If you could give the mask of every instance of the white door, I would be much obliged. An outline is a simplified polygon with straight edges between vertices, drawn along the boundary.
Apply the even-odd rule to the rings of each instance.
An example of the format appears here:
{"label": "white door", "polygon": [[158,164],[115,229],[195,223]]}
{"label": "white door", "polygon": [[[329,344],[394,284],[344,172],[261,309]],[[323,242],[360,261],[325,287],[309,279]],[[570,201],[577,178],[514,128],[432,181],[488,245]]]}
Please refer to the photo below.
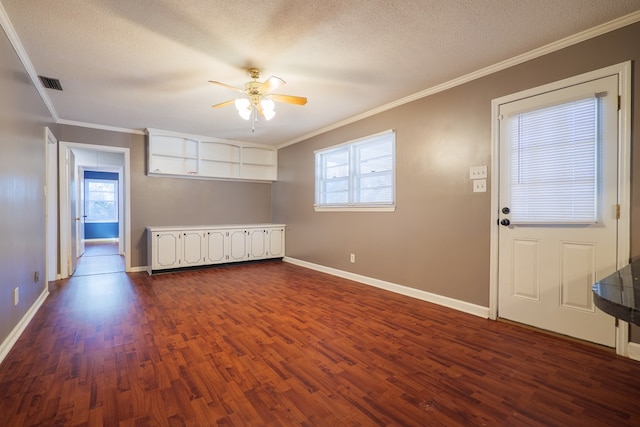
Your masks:
{"label": "white door", "polygon": [[47,281],[55,281],[58,273],[58,186],[57,182],[58,172],[57,165],[58,159],[57,144],[57,140],[49,128],[46,128],[47,144],[47,191],[46,195],[47,209]]}
{"label": "white door", "polygon": [[70,219],[71,243],[69,248],[70,252],[68,257],[69,263],[69,275],[73,275],[77,266],[78,251],[77,238],[77,233],[78,229],[77,225],[80,220],[78,215],[77,196],[78,193],[75,155],[72,150],[69,150],[69,160],[67,164],[67,173],[69,185],[70,205]]}
{"label": "white door", "polygon": [[85,229],[86,217],[87,217],[85,209],[85,189],[84,170],[83,168],[79,168],[80,175],[75,178],[78,185],[77,210],[79,219],[77,222],[77,245],[78,247],[77,254],[79,258],[85,253]]}
{"label": "white door", "polygon": [[612,76],[500,105],[500,198],[498,313],[500,317],[589,341],[613,347],[615,343],[615,319],[594,307],[591,288],[594,282],[614,272],[617,265],[617,234],[618,172],[617,167],[618,127],[618,77]]}

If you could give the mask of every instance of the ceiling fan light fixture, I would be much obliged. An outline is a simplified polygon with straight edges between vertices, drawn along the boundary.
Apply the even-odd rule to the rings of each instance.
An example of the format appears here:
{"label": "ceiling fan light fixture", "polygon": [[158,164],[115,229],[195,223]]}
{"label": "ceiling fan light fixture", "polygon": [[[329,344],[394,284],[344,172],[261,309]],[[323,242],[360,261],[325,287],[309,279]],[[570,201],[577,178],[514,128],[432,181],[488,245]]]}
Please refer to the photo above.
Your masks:
{"label": "ceiling fan light fixture", "polygon": [[286,83],[283,79],[273,76],[263,82],[259,82],[260,70],[256,68],[250,68],[248,72],[253,81],[247,82],[242,89],[219,82],[211,80],[208,82],[238,92],[245,96],[234,100],[230,100],[213,105],[212,108],[219,108],[224,107],[233,103],[241,117],[245,120],[249,120],[253,117],[253,123],[257,122],[259,115],[270,121],[275,115],[275,101],[297,105],[304,105],[308,102],[306,98],[297,96],[277,94],[271,93],[277,88]]}
{"label": "ceiling fan light fixture", "polygon": [[262,112],[266,120],[268,120],[272,119],[275,115],[275,102],[268,98],[262,98],[260,102],[260,105],[262,109]]}
{"label": "ceiling fan light fixture", "polygon": [[249,120],[251,116],[252,110],[251,104],[249,100],[246,98],[237,98],[234,103],[240,116],[245,120]]}
{"label": "ceiling fan light fixture", "polygon": [[266,120],[271,120],[275,115],[275,111],[271,110],[264,110],[263,113]]}
{"label": "ceiling fan light fixture", "polygon": [[244,110],[238,111],[239,115],[245,120],[249,120],[251,116],[252,112],[252,110],[250,109],[246,109]]}
{"label": "ceiling fan light fixture", "polygon": [[263,98],[260,102],[261,105],[264,112],[270,111],[274,111],[275,105],[274,101],[271,101],[273,100],[267,98]]}

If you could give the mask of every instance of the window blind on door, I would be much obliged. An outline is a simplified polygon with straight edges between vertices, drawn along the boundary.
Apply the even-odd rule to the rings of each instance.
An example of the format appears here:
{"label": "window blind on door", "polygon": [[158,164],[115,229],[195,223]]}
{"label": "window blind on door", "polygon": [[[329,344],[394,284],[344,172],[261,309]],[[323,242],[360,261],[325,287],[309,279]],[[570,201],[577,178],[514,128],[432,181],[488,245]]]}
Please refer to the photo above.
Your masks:
{"label": "window blind on door", "polygon": [[511,222],[524,224],[547,223],[567,223],[584,224],[597,222],[598,134],[598,102],[596,96],[517,114],[510,117],[509,130],[511,134],[511,177],[512,181],[511,198]]}

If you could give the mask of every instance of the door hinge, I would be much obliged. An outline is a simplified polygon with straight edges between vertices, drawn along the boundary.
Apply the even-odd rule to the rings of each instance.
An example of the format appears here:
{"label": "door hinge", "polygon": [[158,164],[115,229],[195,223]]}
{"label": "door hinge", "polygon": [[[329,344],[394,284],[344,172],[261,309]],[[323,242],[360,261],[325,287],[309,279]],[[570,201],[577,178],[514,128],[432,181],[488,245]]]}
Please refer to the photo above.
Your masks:
{"label": "door hinge", "polygon": [[616,219],[620,219],[620,204],[616,204]]}
{"label": "door hinge", "polygon": [[617,104],[618,104],[617,107],[618,111],[621,110],[621,95],[618,95]]}

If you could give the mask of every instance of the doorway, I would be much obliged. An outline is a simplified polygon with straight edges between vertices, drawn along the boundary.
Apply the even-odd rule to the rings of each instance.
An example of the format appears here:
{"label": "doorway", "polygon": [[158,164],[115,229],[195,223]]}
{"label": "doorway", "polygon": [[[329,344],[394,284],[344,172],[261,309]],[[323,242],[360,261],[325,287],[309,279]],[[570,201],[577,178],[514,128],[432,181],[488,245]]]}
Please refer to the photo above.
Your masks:
{"label": "doorway", "polygon": [[102,239],[98,240],[94,239],[85,241],[85,250],[82,256],[78,260],[76,268],[73,274],[74,277],[101,274],[125,272],[125,267],[124,258],[119,252],[119,245],[117,240],[110,241]]}
{"label": "doorway", "polygon": [[[593,305],[591,284],[629,263],[630,226],[630,63],[624,63],[497,99],[493,101],[492,204],[490,315],[492,319],[504,318],[578,338],[616,347],[619,354],[625,354],[628,341],[628,326],[600,312]],[[521,126],[550,112],[555,117],[562,108],[574,109],[580,102],[590,108],[594,124],[590,132],[592,143],[584,145],[592,157],[580,171],[589,170],[593,173],[592,182],[581,190],[575,190],[589,180],[571,184],[573,191],[583,192],[587,197],[572,203],[571,212],[562,210],[561,206],[567,199],[580,196],[558,195],[566,190],[558,185],[565,180],[557,176],[564,166],[555,164],[561,156],[553,151],[545,161],[539,144],[530,155],[523,151],[529,142],[517,139],[526,134]],[[549,146],[560,143],[553,133]],[[543,206],[547,200],[557,200],[558,204]],[[582,213],[573,209],[579,205],[585,208]],[[573,158],[566,163],[574,165]],[[546,123],[541,129],[549,130]],[[532,166],[541,168],[537,173]]]}
{"label": "doorway", "polygon": [[[61,279],[73,275],[78,265],[78,261],[86,247],[84,236],[85,197],[84,186],[84,170],[93,170],[114,173],[118,173],[118,239],[116,244],[118,256],[124,257],[124,271],[131,271],[130,210],[130,150],[126,148],[75,143],[71,142],[60,142],[59,164],[60,194],[60,255]],[[88,259],[96,255],[90,255],[84,264],[82,274],[86,274],[88,268],[92,266],[96,268],[96,263],[99,259],[95,258],[93,263]],[[110,262],[111,270],[117,263]],[[97,252],[105,252],[103,248]]]}

